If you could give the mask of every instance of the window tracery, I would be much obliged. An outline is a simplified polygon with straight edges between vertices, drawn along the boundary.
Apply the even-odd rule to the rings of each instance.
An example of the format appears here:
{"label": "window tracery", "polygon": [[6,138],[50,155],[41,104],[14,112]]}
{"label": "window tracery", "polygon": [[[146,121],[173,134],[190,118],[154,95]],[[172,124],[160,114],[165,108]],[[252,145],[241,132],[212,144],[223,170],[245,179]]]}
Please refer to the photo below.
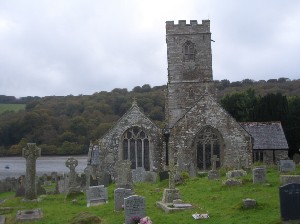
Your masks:
{"label": "window tracery", "polygon": [[135,169],[138,167],[142,167],[146,170],[150,170],[150,158],[149,145],[150,143],[148,135],[140,128],[138,127],[132,127],[125,132],[123,136],[123,159],[126,160],[130,160],[132,164],[131,165],[131,169]]}

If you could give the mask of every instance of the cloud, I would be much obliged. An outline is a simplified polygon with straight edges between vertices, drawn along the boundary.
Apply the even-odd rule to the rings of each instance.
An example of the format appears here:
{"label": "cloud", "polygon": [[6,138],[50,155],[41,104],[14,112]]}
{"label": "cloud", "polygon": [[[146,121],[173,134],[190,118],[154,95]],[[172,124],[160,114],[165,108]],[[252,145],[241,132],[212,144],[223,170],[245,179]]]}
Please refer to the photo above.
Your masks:
{"label": "cloud", "polygon": [[300,32],[298,28],[300,24],[300,3],[293,1],[245,1],[229,0],[225,3],[215,0],[195,1],[197,0],[160,1],[156,0],[100,1],[93,0],[83,1],[76,0],[70,1],[63,0],[19,1],[0,1],[0,94],[19,96],[30,96],[94,94],[94,92],[109,91],[115,88],[125,88],[129,90],[138,85],[149,84],[153,86],[167,84],[167,62],[165,36],[165,20],[196,19],[200,22],[204,19],[211,19],[212,38],[217,42],[212,43],[214,79],[242,80],[248,77],[256,80],[274,78],[285,76],[294,79],[299,78],[299,68],[298,64]]}

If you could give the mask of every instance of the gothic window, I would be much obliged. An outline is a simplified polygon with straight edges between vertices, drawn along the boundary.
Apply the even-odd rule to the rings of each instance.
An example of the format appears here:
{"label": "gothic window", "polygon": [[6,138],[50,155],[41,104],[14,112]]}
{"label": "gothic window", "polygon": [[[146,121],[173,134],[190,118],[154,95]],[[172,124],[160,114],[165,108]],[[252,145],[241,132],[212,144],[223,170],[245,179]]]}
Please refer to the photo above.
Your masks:
{"label": "gothic window", "polygon": [[202,170],[206,170],[212,166],[211,159],[213,155],[216,155],[218,159],[220,160],[216,162],[216,167],[220,167],[221,143],[221,139],[220,135],[217,130],[209,126],[207,126],[199,133],[196,139],[197,153],[197,167]]}
{"label": "gothic window", "polygon": [[184,58],[183,58],[185,62],[192,61],[196,60],[195,59],[196,50],[195,49],[195,44],[190,41],[186,41],[184,45],[183,46],[183,50]]}
{"label": "gothic window", "polygon": [[129,129],[124,133],[123,138],[123,159],[126,160],[130,160],[131,162],[131,169],[135,169],[138,167],[143,167],[146,171],[150,170],[150,164],[149,143],[149,139],[147,135],[143,130],[138,127],[134,127]]}

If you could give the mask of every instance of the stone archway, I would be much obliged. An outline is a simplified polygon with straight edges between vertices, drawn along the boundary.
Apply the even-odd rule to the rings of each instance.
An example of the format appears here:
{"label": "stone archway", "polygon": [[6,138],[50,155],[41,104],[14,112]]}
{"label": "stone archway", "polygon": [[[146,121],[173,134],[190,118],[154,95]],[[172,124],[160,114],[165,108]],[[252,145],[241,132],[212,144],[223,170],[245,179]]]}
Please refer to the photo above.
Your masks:
{"label": "stone archway", "polygon": [[196,158],[197,168],[201,170],[206,170],[212,167],[211,159],[213,155],[217,155],[218,161],[216,161],[216,167],[220,167],[222,163],[223,157],[223,150],[224,146],[223,139],[219,131],[214,128],[210,126],[206,126],[200,130],[195,138],[195,142],[194,142],[196,153]]}
{"label": "stone archway", "polygon": [[123,160],[130,160],[131,162],[131,169],[135,169],[139,167],[143,167],[146,171],[150,171],[150,141],[149,137],[144,130],[139,127],[135,126],[126,130],[122,137],[122,142]]}

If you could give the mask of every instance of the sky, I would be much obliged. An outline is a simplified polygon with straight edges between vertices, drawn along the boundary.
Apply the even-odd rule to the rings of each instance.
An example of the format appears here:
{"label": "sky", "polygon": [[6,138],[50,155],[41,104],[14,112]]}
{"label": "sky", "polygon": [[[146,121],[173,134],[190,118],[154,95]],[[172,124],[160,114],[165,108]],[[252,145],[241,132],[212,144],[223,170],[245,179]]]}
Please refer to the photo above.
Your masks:
{"label": "sky", "polygon": [[103,91],[110,91],[116,88],[127,88],[129,92],[136,86],[148,84],[152,87],[167,84],[167,48],[165,40],[165,22],[183,20],[198,20],[198,24],[207,19],[211,21],[212,44],[213,74],[215,80],[227,79],[231,81],[240,81],[248,78],[256,81],[284,77],[292,79],[300,79],[300,0],[226,0],[222,1],[216,0],[37,0],[0,0],[0,95],[21,97],[30,96],[44,96],[89,95]]}

